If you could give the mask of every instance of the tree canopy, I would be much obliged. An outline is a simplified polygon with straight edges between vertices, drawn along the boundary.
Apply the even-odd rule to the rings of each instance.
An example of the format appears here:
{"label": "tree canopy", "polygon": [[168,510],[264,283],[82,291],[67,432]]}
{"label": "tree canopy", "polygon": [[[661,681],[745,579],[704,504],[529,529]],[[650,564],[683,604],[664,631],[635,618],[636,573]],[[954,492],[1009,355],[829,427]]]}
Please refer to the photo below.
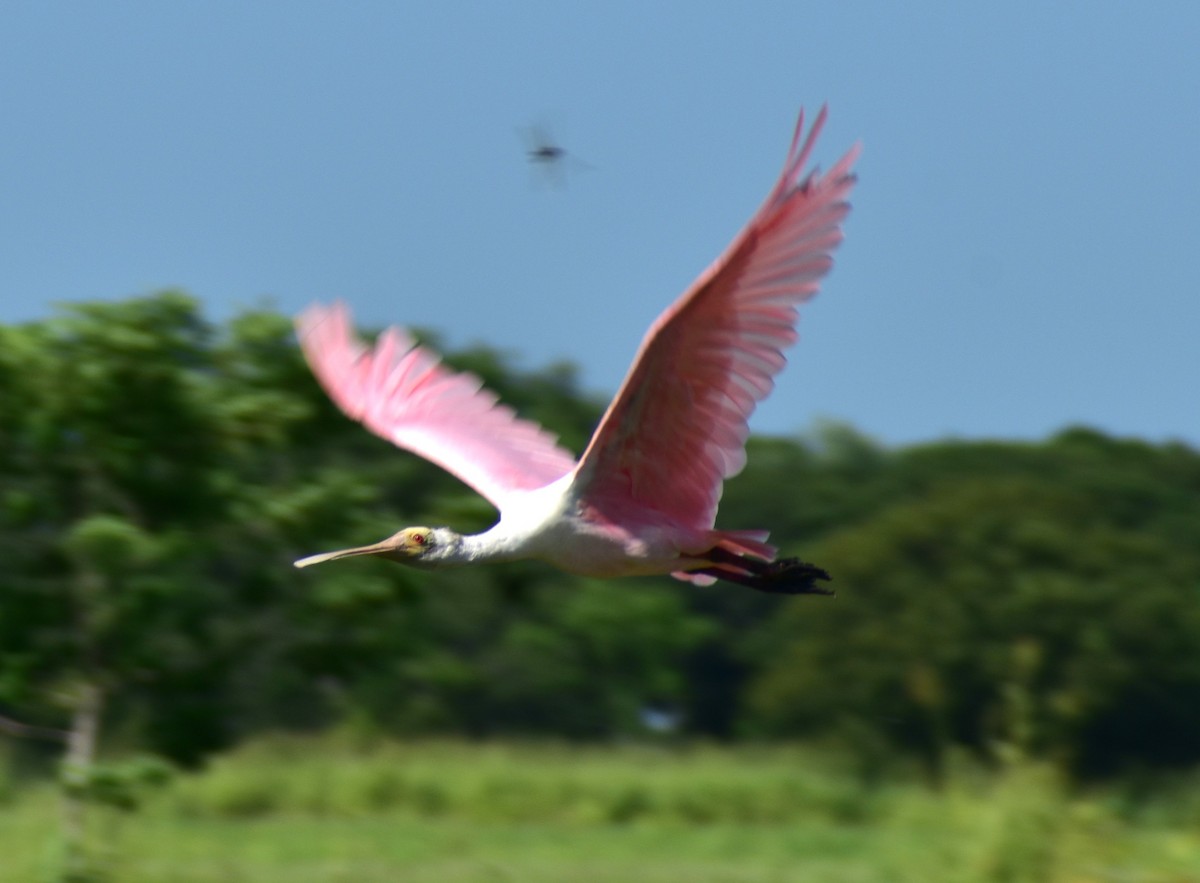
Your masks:
{"label": "tree canopy", "polygon": [[[0,330],[0,716],[43,727],[70,729],[86,695],[103,696],[104,737],[190,764],[259,730],[351,724],[399,733],[534,734],[596,739],[645,733],[651,710],[689,735],[722,738],[835,738],[870,749],[914,753],[936,766],[953,745],[989,754],[1007,747],[1059,759],[1085,775],[1200,758],[1200,453],[1182,443],[1152,444],[1074,427],[1040,443],[944,441],[900,449],[883,448],[846,426],[825,425],[802,437],[751,439],[748,468],[726,486],[720,525],[771,529],[779,546],[831,570],[838,597],[782,599],[728,586],[693,588],[665,578],[602,582],[572,578],[531,563],[429,574],[370,559],[297,572],[290,561],[306,553],[376,540],[406,524],[441,523],[476,531],[495,518],[489,505],[442,471],[375,438],[336,412],[303,365],[287,319],[263,307],[214,325],[183,292],[165,292],[118,302],[69,304],[51,318]],[[505,401],[581,450],[604,403],[582,392],[569,364],[520,373],[494,350],[447,353],[447,362],[480,375]]]}

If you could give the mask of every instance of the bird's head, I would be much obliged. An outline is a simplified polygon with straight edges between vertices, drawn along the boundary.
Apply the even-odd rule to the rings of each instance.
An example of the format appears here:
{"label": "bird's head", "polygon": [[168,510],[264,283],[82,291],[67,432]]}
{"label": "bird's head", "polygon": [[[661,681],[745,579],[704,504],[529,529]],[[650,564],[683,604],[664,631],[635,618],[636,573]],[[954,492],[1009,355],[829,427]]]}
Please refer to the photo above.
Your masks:
{"label": "bird's head", "polygon": [[296,561],[295,566],[300,568],[342,558],[362,556],[375,556],[414,566],[434,566],[451,558],[461,539],[457,533],[446,528],[431,528],[422,526],[406,527],[385,540],[366,546],[349,548],[310,556]]}

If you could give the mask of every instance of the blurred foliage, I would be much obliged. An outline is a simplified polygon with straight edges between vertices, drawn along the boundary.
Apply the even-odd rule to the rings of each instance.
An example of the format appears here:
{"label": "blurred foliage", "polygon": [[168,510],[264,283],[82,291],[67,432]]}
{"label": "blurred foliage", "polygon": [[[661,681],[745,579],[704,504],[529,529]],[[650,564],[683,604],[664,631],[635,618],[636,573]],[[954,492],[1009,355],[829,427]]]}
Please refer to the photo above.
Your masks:
{"label": "blurred foliage", "polygon": [[1109,773],[1132,763],[1185,764],[1200,758],[1200,530],[1196,502],[1200,489],[1195,451],[1110,440],[1089,431],[1071,430],[1042,445],[937,445],[897,453],[889,479],[908,488],[888,505],[821,538],[811,555],[837,575],[841,597],[831,605],[793,605],[758,635],[759,670],[751,689],[747,725],[775,733],[870,733],[926,755],[935,771],[951,745],[964,744],[1002,755],[1004,748],[1053,757],[1084,773]]}
{"label": "blurred foliage", "polygon": [[[379,539],[405,524],[446,523],[465,531],[485,528],[496,513],[456,479],[362,430],[335,410],[303,364],[287,319],[264,307],[212,325],[187,294],[168,292],[116,303],[73,303],[46,320],[0,330],[0,714],[45,726],[66,727],[73,684],[86,680],[104,687],[108,744],[156,752],[186,765],[264,730],[349,726],[365,733],[537,734],[593,739],[649,735],[646,711],[656,709],[684,735],[729,738],[808,736],[841,740],[857,754],[864,775],[896,751],[920,758],[937,777],[959,745],[998,761],[1041,756],[1085,774],[1197,762],[1200,753],[1200,453],[1182,444],[1149,444],[1076,428],[1039,443],[947,441],[893,451],[843,426],[825,425],[800,438],[751,438],[748,469],[725,489],[721,526],[770,529],[784,552],[816,561],[834,573],[837,599],[782,599],[730,586],[690,587],[667,579],[600,582],[572,578],[531,563],[425,574],[369,559],[297,573],[290,562],[303,554]],[[569,364],[523,373],[496,351],[478,347],[447,355],[447,363],[477,374],[506,402],[582,450],[603,403],[581,392]]]}
{"label": "blurred foliage", "polygon": [[89,798],[97,803],[126,812],[132,812],[142,804],[148,793],[167,784],[175,770],[162,759],[152,756],[139,756],[119,762],[95,765],[88,771],[86,776],[67,779],[63,784],[66,789],[85,793]]}
{"label": "blurred foliage", "polygon": [[[179,774],[141,791],[139,816],[106,807],[97,834],[97,864],[109,879],[126,883],[249,881],[329,881],[473,883],[483,880],[590,883],[758,883],[805,880],[823,881],[953,883],[1195,883],[1200,877],[1200,790],[1197,775],[1171,777],[1171,785],[1133,794],[1117,783],[1073,789],[1048,764],[1024,761],[993,769],[957,755],[944,782],[935,789],[907,764],[894,764],[883,784],[864,783],[842,752],[809,746],[613,745],[364,739],[345,730],[316,737],[262,736],[220,756],[203,771]],[[28,788],[4,810],[5,854],[0,880],[45,880],[45,833],[59,809],[46,788]]]}

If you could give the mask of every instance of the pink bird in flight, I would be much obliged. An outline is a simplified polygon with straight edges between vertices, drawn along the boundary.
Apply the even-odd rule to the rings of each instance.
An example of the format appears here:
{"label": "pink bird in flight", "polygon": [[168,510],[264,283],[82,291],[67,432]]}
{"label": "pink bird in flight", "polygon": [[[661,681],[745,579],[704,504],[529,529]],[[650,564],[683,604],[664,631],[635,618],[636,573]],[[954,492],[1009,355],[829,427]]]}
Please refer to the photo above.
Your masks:
{"label": "pink bird in flight", "polygon": [[446,469],[498,507],[501,519],[483,534],[463,535],[445,527],[407,527],[379,543],[309,556],[294,562],[299,567],[355,556],[372,555],[423,568],[540,558],[569,573],[596,577],[665,574],[700,585],[724,580],[775,594],[830,593],[816,583],[830,578],[823,569],[795,558],[778,559],[763,530],[715,530],[715,518],[724,480],[743,469],[749,417],[785,363],[783,351],[796,340],[797,305],[813,296],[832,264],[831,253],[841,241],[858,146],[853,147],[825,174],[803,172],[827,114],[823,108],[805,137],[802,111],[783,171],[760,209],[729,247],[649,329],[627,375],[578,462],[542,427],[514,415],[472,375],[453,372],[400,328],[389,328],[369,350],[355,337],[345,306],[312,306],[297,318],[298,337],[311,368],[337,406],[372,432]]}

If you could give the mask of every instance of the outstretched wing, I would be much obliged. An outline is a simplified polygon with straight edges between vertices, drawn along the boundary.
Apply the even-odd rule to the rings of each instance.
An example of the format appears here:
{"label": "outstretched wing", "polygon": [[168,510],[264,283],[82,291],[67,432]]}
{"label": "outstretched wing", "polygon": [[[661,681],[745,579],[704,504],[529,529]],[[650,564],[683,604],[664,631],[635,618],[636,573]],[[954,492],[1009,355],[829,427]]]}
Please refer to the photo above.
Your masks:
{"label": "outstretched wing", "polygon": [[574,458],[556,443],[555,437],[533,422],[517,418],[512,410],[498,403],[497,397],[482,387],[482,381],[470,374],[453,372],[440,365],[437,354],[414,343],[404,330],[393,327],[380,336],[373,349],[368,350],[352,331],[347,308],[339,302],[331,307],[312,305],[297,318],[296,325],[303,352],[319,381],[340,409],[378,435],[446,469],[500,508],[510,492],[536,489],[554,481],[574,469]]}
{"label": "outstretched wing", "polygon": [[831,254],[843,237],[839,226],[850,210],[846,200],[855,180],[850,170],[859,153],[856,145],[826,174],[801,175],[827,115],[824,107],[802,143],[804,117],[801,113],[782,174],[758,212],[725,252],[649,329],[630,370],[581,459],[577,480],[584,500],[602,511],[654,510],[682,526],[706,529],[713,525],[724,478],[737,474],[744,465],[748,420],[755,407],[773,388],[773,378],[787,362],[782,351],[796,340],[797,305],[813,296],[832,263]]}

